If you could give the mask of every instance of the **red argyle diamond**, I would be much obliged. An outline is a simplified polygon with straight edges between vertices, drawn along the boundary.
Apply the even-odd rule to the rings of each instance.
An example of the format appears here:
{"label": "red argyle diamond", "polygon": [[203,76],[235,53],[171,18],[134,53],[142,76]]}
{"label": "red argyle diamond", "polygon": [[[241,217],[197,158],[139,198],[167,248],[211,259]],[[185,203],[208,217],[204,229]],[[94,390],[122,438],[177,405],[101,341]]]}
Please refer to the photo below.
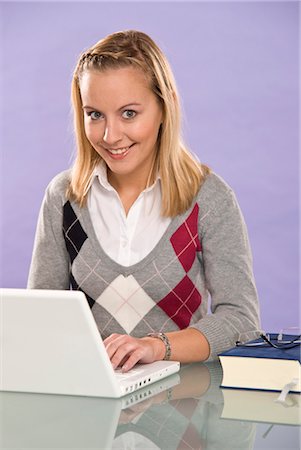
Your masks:
{"label": "red argyle diamond", "polygon": [[197,309],[201,303],[202,298],[200,294],[188,276],[185,276],[177,286],[166,296],[159,302],[157,304],[178,326],[181,329],[187,328],[189,325],[193,314]]}
{"label": "red argyle diamond", "polygon": [[199,207],[197,203],[193,209],[191,213],[188,217],[183,223],[174,233],[171,237],[170,240],[176,254],[185,271],[188,272],[192,266],[196,256],[196,252],[201,251],[201,246],[198,235],[198,217]]}

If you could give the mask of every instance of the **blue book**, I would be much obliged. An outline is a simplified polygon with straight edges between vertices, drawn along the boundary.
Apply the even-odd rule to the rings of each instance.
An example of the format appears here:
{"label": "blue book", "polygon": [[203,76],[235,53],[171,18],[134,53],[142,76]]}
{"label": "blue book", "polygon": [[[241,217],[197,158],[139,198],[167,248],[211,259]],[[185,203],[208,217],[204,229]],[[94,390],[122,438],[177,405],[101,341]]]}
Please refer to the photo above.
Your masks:
{"label": "blue book", "polygon": [[[228,350],[220,354],[219,357],[223,371],[223,377],[221,387],[226,388],[251,389],[277,391],[281,391],[287,386],[288,391],[301,393],[301,368],[300,345],[290,348],[275,348],[267,344],[262,345],[263,342],[261,338]],[[292,335],[283,335],[283,341],[291,341],[298,336]],[[276,334],[269,334],[271,342],[278,345]]]}

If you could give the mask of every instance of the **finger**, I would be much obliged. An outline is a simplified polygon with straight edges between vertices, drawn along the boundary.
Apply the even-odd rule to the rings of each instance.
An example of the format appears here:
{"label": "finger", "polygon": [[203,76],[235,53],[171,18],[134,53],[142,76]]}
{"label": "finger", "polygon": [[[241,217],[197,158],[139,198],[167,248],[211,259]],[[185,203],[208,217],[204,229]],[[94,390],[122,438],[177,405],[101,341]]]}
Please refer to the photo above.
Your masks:
{"label": "finger", "polygon": [[103,342],[106,348],[110,343],[112,343],[113,342],[121,336],[123,336],[123,335],[115,333],[113,334],[112,334],[103,340]]}
{"label": "finger", "polygon": [[144,355],[144,349],[140,347],[130,353],[129,356],[121,366],[122,372],[126,372],[133,368],[143,357]]}
{"label": "finger", "polygon": [[124,345],[125,345],[128,340],[128,336],[126,335],[121,335],[116,334],[109,336],[105,341],[105,347],[108,354],[110,358],[111,359],[119,348]]}
{"label": "finger", "polygon": [[122,365],[127,364],[128,359],[133,355],[131,354],[137,354],[137,358],[142,353],[142,349],[137,348],[138,343],[134,341],[130,342],[123,343],[117,348],[115,352],[111,358],[111,361],[114,368],[115,368]]}

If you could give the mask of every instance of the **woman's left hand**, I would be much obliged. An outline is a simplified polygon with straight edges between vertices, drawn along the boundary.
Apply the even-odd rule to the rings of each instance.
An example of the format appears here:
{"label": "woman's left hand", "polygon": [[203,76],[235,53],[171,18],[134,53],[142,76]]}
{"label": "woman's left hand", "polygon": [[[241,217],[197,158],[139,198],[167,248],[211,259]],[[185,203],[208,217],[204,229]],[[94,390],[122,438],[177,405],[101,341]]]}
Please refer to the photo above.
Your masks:
{"label": "woman's left hand", "polygon": [[149,337],[137,338],[127,335],[117,334],[113,334],[104,340],[105,346],[114,369],[121,367],[122,371],[125,372],[131,369],[137,362],[144,363],[149,363],[163,359],[165,352],[165,344],[159,339]]}

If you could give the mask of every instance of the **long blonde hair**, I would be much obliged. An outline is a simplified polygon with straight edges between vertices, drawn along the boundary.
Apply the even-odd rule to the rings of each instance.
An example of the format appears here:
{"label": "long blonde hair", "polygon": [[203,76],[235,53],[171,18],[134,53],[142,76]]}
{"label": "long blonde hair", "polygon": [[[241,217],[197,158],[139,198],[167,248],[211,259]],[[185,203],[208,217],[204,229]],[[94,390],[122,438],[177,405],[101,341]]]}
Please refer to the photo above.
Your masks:
{"label": "long blonde hair", "polygon": [[151,88],[161,104],[163,113],[163,120],[158,137],[158,149],[149,179],[154,181],[156,174],[160,174],[162,190],[162,208],[161,212],[163,216],[172,217],[185,212],[191,205],[193,200],[210,169],[196,160],[184,145],[181,136],[181,118],[179,100],[175,81],[172,72],[164,54],[150,37],[144,33],[133,30],[114,33],[101,40],[81,55],[74,72],[72,83],[72,101],[74,112],[74,121],[77,146],[77,155],[73,166],[70,185],[67,193],[69,198],[78,202],[81,207],[85,205],[89,185],[94,168],[102,159],[92,146],[85,135],[83,110],[79,83],[83,72],[90,70],[103,70],[131,66],[137,67],[148,76]]}

